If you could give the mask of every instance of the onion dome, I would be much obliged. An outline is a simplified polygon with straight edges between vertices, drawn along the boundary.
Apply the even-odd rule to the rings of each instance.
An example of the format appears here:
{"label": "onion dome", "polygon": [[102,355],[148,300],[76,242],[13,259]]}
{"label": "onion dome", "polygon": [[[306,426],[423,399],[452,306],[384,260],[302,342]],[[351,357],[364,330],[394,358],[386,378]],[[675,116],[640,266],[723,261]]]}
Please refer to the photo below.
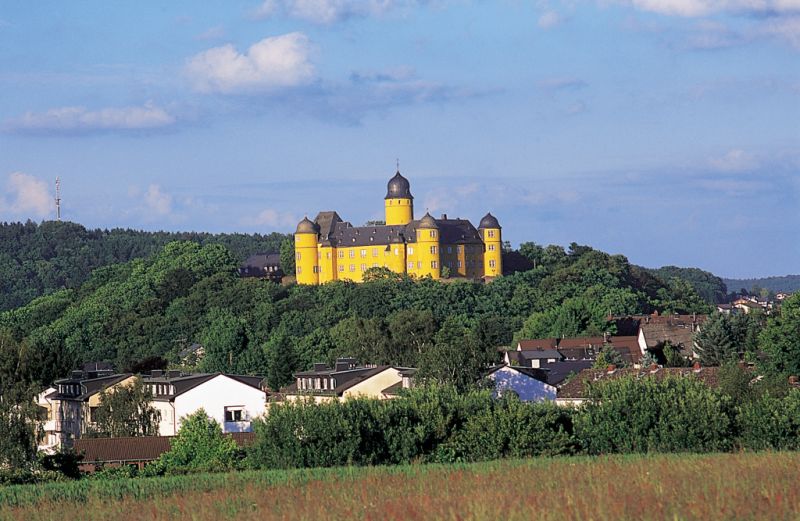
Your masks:
{"label": "onion dome", "polygon": [[438,226],[434,218],[427,212],[419,221],[418,229],[438,229]]}
{"label": "onion dome", "polygon": [[317,234],[319,230],[317,225],[306,217],[298,224],[295,234],[299,234],[311,234],[309,233]]}
{"label": "onion dome", "polygon": [[478,229],[500,229],[501,227],[497,219],[491,213],[487,213],[480,221]]}
{"label": "onion dome", "polygon": [[410,190],[410,184],[408,180],[401,175],[398,170],[393,178],[390,179],[387,185],[387,194],[385,198],[386,199],[402,198],[413,199]]}

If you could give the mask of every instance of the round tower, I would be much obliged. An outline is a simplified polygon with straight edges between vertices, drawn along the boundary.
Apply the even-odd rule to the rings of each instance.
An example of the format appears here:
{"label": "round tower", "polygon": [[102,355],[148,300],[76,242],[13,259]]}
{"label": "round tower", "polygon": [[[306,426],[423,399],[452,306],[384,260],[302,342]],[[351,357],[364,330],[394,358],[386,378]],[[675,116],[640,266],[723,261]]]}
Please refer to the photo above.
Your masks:
{"label": "round tower", "polygon": [[295,234],[296,272],[296,279],[299,284],[304,284],[315,285],[319,284],[318,261],[318,237],[319,229],[317,225],[306,217],[298,224]]}
{"label": "round tower", "polygon": [[409,181],[405,178],[397,171],[394,177],[389,180],[387,187],[387,194],[385,198],[385,217],[386,225],[406,225],[413,220],[413,197],[411,194]]}
{"label": "round tower", "polygon": [[498,221],[491,213],[487,213],[481,220],[479,224],[479,229],[484,245],[484,276],[489,277],[494,277],[502,275],[502,246],[501,227]]}
{"label": "round tower", "polygon": [[440,237],[438,225],[433,217],[427,212],[420,221],[416,231],[416,246],[418,249],[417,258],[420,265],[418,269],[417,274],[422,277],[429,275],[434,279],[439,279],[441,274],[440,251]]}

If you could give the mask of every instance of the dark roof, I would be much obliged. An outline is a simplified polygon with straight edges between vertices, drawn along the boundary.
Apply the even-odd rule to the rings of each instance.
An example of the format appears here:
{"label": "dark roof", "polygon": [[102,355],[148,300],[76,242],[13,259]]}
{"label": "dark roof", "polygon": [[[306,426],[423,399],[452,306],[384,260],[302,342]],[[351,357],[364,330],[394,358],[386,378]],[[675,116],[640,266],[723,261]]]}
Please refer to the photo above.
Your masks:
{"label": "dark roof", "polygon": [[[170,449],[172,437],[162,436],[148,436],[143,437],[91,438],[82,438],[74,440],[74,449],[76,453],[84,456],[82,463],[106,463],[151,461],[156,459],[162,454]],[[254,443],[255,435],[252,431],[244,433],[231,433],[225,435],[230,437],[240,446],[246,446]]]}
{"label": "dark roof", "polygon": [[550,363],[545,363],[540,365],[540,369],[546,372],[547,378],[547,383],[557,386],[563,383],[570,375],[579,373],[584,370],[593,367],[594,360],[567,360]]}
{"label": "dark roof", "polygon": [[[336,381],[336,387],[332,390],[315,389],[311,390],[298,390],[296,381],[280,390],[282,394],[334,395],[341,396],[344,391],[392,367],[388,365],[371,367],[361,367],[340,371],[329,368],[317,371],[312,370],[299,372],[292,375],[296,378],[303,377],[333,377]],[[410,368],[397,368],[399,372],[410,371]]]}
{"label": "dark roof", "polygon": [[577,360],[594,359],[604,345],[609,345],[622,356],[626,363],[635,364],[642,358],[637,336],[611,336],[607,337],[599,336],[597,337],[581,337],[557,339],[553,338],[521,340],[518,344],[522,349],[517,355],[510,356],[521,363],[534,358],[554,358],[549,351],[555,349],[562,359]]}
{"label": "dark roof", "polygon": [[268,267],[280,267],[280,254],[276,253],[256,253],[247,258],[241,265],[242,268],[260,268],[262,269]]}
{"label": "dark roof", "polygon": [[557,347],[558,343],[558,338],[546,338],[544,339],[532,339],[520,340],[518,343],[518,347],[522,350],[545,349],[553,349]]}
{"label": "dark roof", "polygon": [[336,211],[323,211],[318,213],[314,221],[317,224],[320,236],[323,242],[327,242],[337,226],[343,221]]}
{"label": "dark roof", "polygon": [[590,369],[585,370],[559,388],[558,393],[558,398],[571,399],[583,399],[588,397],[588,390],[590,385],[600,382],[612,380],[627,376],[639,378],[650,377],[661,379],[669,377],[689,377],[696,378],[708,386],[713,388],[718,386],[718,367],[703,367],[698,369],[690,368],[666,368],[660,367],[656,369],[646,368],[641,369],[629,368],[618,369],[610,371],[606,370]]}
{"label": "dark roof", "polygon": [[57,393],[50,396],[57,400],[72,400],[85,401],[95,394],[124,380],[132,376],[132,373],[124,373],[122,374],[116,374],[94,378],[68,379],[62,379],[54,381],[54,385],[65,384],[80,384],[82,393],[78,395],[72,395]]}
{"label": "dark roof", "polygon": [[221,373],[199,373],[195,374],[182,374],[176,377],[165,375],[156,377],[148,376],[142,377],[145,384],[166,384],[174,386],[174,394],[157,395],[154,399],[165,400],[170,400],[175,397],[187,392],[208,381],[219,376],[225,376],[252,387],[263,391],[262,387],[263,377],[257,376],[236,375]]}
{"label": "dark roof", "polygon": [[385,199],[403,198],[414,199],[410,191],[410,182],[397,171],[395,175],[390,179],[387,185],[387,194]]}
{"label": "dark roof", "polygon": [[480,234],[468,220],[456,218],[457,219],[436,219],[437,226],[440,232],[440,244],[483,244]]}
{"label": "dark roof", "polygon": [[554,349],[534,349],[532,350],[525,350],[517,351],[519,358],[523,360],[532,360],[536,359],[540,360],[545,359],[554,359],[559,360],[562,358],[562,354],[558,351]]}
{"label": "dark roof", "polygon": [[298,225],[295,233],[313,233],[315,234],[319,232],[319,227],[313,222],[308,219],[308,217],[304,217],[304,218]]}
{"label": "dark roof", "polygon": [[438,229],[437,221],[427,212],[418,222],[416,227],[419,229]]}
{"label": "dark roof", "polygon": [[[405,225],[384,225],[355,227],[351,223],[344,221],[334,221],[327,235],[320,230],[322,244],[342,247],[385,246],[395,243],[416,243],[416,229],[423,228],[421,220],[415,220]],[[430,219],[439,230],[440,244],[483,244],[480,234],[467,219],[435,219],[430,216]]]}
{"label": "dark roof", "polygon": [[497,219],[491,213],[487,213],[481,220],[479,224],[479,229],[487,229],[485,228],[500,229],[501,227]]}

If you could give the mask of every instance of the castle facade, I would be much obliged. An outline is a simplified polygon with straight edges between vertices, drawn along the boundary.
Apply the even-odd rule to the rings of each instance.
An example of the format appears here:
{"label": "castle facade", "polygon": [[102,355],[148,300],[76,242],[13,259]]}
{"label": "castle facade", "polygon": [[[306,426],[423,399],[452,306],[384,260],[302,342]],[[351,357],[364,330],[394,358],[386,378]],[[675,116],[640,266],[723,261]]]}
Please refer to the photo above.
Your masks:
{"label": "castle facade", "polygon": [[297,283],[315,285],[337,280],[363,281],[365,272],[371,268],[381,267],[414,277],[441,278],[443,273],[452,277],[475,279],[502,275],[502,248],[501,228],[496,218],[489,213],[481,219],[477,230],[468,219],[449,219],[445,214],[438,220],[427,213],[419,220],[414,219],[413,201],[409,181],[398,172],[389,180],[385,200],[385,224],[357,227],[341,219],[335,211],[322,211],[311,221],[306,217],[298,225],[295,234],[296,274]]}

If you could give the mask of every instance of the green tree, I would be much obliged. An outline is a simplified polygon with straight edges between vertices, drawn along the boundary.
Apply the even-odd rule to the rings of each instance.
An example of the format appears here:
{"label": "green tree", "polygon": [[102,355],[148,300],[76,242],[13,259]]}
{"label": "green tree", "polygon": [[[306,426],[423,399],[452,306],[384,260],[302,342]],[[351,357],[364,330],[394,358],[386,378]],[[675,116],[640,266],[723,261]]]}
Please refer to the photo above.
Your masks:
{"label": "green tree", "polygon": [[100,404],[92,413],[91,421],[94,422],[94,434],[98,436],[116,437],[139,436],[154,436],[158,434],[158,427],[160,419],[160,412],[151,405],[153,397],[151,392],[143,383],[141,379],[137,377],[130,385],[119,385],[109,389],[104,389],[100,394]]}
{"label": "green tree", "polygon": [[446,320],[435,336],[434,345],[423,353],[420,359],[420,365],[418,375],[419,380],[434,382],[441,385],[452,385],[459,390],[474,388],[483,372],[494,359],[488,348],[479,344],[473,332],[462,324],[457,318],[451,317]]}
{"label": "green tree", "polygon": [[717,366],[728,360],[738,360],[739,348],[736,337],[731,329],[730,320],[725,314],[714,314],[705,322],[700,330],[694,335],[695,348],[703,365],[712,366]]}
{"label": "green tree", "polygon": [[214,308],[210,311],[206,318],[207,325],[201,336],[201,342],[204,347],[204,356],[199,365],[201,370],[209,372],[235,372],[241,355],[247,350],[247,339],[245,322],[227,309]]}
{"label": "green tree", "polygon": [[267,370],[266,377],[269,388],[276,391],[292,381],[292,375],[297,366],[296,354],[290,338],[285,335],[278,334],[272,337],[266,346],[267,358]]}
{"label": "green tree", "polygon": [[289,235],[280,243],[280,262],[282,271],[286,275],[294,275],[296,270],[295,258],[295,241],[293,235]]}
{"label": "green tree", "polygon": [[766,327],[759,337],[759,346],[768,356],[765,366],[767,370],[779,374],[800,376],[800,292],[783,301],[779,311],[775,315],[768,318]]}
{"label": "green tree", "polygon": [[220,472],[230,470],[236,467],[239,452],[236,444],[232,438],[224,436],[220,425],[203,410],[203,408],[181,419],[181,426],[177,436],[171,441],[170,450],[163,454],[153,463],[153,467],[150,472],[161,474],[182,474],[200,472]]}
{"label": "green tree", "polygon": [[618,351],[606,343],[600,350],[595,361],[594,366],[595,368],[604,369],[612,365],[619,368],[625,367],[625,361]]}

